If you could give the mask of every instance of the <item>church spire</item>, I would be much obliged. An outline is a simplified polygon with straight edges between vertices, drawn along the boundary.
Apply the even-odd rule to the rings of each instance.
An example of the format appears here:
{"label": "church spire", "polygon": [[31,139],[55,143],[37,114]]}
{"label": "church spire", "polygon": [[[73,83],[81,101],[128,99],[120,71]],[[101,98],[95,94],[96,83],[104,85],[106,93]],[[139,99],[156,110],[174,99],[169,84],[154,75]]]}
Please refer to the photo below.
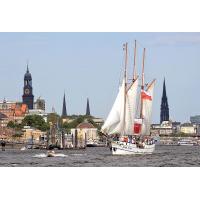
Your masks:
{"label": "church spire", "polygon": [[162,97],[167,98],[166,91],[165,79],[164,77],[163,89],[163,93]]}
{"label": "church spire", "polygon": [[29,73],[29,66],[28,68],[29,62],[27,60],[27,72],[25,73]]}
{"label": "church spire", "polygon": [[29,68],[27,63],[27,73],[29,73]]}
{"label": "church spire", "polygon": [[64,92],[63,102],[62,115],[62,117],[66,117],[67,116],[66,103],[65,97],[65,93]]}
{"label": "church spire", "polygon": [[163,91],[161,103],[161,108],[160,119],[160,123],[162,123],[164,121],[169,121],[169,112],[168,101],[166,91],[165,77],[164,79],[163,86]]}
{"label": "church spire", "polygon": [[89,116],[90,116],[90,112],[89,99],[87,97],[87,102],[86,111],[86,115]]}
{"label": "church spire", "polygon": [[23,103],[27,105],[30,111],[31,110],[34,108],[34,97],[33,92],[32,81],[32,77],[30,71],[29,73],[28,63],[27,61],[27,68],[26,72],[24,76],[24,82],[23,93],[22,97]]}

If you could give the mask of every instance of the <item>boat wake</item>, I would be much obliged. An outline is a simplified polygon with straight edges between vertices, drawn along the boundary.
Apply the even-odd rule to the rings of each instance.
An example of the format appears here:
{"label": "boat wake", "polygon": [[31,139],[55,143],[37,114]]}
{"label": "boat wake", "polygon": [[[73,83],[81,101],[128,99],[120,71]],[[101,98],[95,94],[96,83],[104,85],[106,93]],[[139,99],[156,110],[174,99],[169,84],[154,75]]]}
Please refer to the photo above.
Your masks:
{"label": "boat wake", "polygon": [[[43,158],[50,157],[46,154],[42,153],[43,154],[37,154],[32,157],[36,158]],[[54,154],[53,158],[54,157],[69,157],[67,155],[63,154]]]}
{"label": "boat wake", "polygon": [[55,154],[54,157],[68,157],[68,155],[62,154]]}
{"label": "boat wake", "polygon": [[37,154],[32,157],[38,158],[42,158],[47,157],[47,155],[43,153],[44,154]]}
{"label": "boat wake", "polygon": [[77,156],[86,156],[88,154],[85,153],[83,154],[72,154],[70,155]]}

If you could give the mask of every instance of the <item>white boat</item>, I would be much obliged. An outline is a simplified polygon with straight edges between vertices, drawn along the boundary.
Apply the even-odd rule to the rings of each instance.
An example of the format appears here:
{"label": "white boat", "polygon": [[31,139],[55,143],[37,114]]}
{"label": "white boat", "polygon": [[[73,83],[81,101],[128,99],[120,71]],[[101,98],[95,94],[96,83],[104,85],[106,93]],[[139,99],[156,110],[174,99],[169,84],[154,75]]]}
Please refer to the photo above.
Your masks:
{"label": "white boat", "polygon": [[25,147],[23,147],[19,150],[24,151],[28,149]]}
{"label": "white boat", "polygon": [[27,145],[23,147],[19,150],[23,151],[31,149],[33,149],[32,145]]}
{"label": "white boat", "polygon": [[87,147],[104,147],[107,145],[105,143],[97,141],[98,140],[93,140],[91,139],[87,141]]}
{"label": "white boat", "polygon": [[87,143],[86,146],[89,147],[96,147],[97,143],[97,142],[91,139],[89,139],[88,141],[87,139]]}
{"label": "white boat", "polygon": [[[139,78],[136,74],[135,68],[136,64],[135,60],[136,52],[136,44],[135,42],[134,64],[134,68],[133,79],[131,83],[127,83],[127,42],[125,48],[125,67],[123,80],[119,88],[119,92],[111,110],[102,128],[102,132],[109,135],[120,135],[119,140],[111,142],[110,148],[113,155],[150,154],[154,152],[155,148],[155,144],[150,136],[150,130],[152,107],[153,95],[155,80],[154,80],[149,84],[146,85],[144,81],[144,66],[145,48],[144,51],[143,60],[141,89],[138,93]],[[127,140],[128,136],[132,138],[131,140]],[[135,143],[131,142],[135,139]]]}
{"label": "white boat", "polygon": [[144,144],[144,146],[140,146],[140,147],[135,144],[120,142],[112,142],[112,151],[113,155],[121,155],[142,154],[152,154],[154,152],[155,148],[155,144],[149,145]]}
{"label": "white boat", "polygon": [[194,146],[198,145],[198,143],[189,139],[181,139],[183,140],[179,140],[178,143],[179,146]]}
{"label": "white boat", "polygon": [[[55,153],[55,151],[51,150],[46,152],[48,153],[44,156],[49,157],[67,157],[67,155],[60,153]],[[43,157],[43,154],[42,155]]]}
{"label": "white boat", "polygon": [[56,156],[55,151],[51,150],[53,151],[47,151],[47,157],[55,157]]}

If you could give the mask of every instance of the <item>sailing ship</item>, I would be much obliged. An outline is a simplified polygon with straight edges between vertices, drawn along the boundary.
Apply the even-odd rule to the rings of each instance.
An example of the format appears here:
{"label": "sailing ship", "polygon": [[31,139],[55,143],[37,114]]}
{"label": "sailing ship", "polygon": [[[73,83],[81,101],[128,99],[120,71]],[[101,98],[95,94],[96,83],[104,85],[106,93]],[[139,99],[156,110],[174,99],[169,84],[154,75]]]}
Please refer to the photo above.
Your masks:
{"label": "sailing ship", "polygon": [[111,110],[102,128],[102,132],[111,136],[112,138],[110,145],[110,149],[114,155],[139,154],[150,154],[154,152],[155,148],[155,143],[153,139],[150,135],[151,116],[152,110],[153,94],[155,83],[155,79],[149,84],[145,84],[144,75],[145,48],[143,53],[142,76],[142,82],[139,90],[139,76],[136,75],[136,42],[135,40],[134,57],[134,68],[133,77],[131,83],[127,83],[127,64],[128,46],[127,42],[124,46],[125,54],[124,74],[122,82],[119,88],[119,92]]}

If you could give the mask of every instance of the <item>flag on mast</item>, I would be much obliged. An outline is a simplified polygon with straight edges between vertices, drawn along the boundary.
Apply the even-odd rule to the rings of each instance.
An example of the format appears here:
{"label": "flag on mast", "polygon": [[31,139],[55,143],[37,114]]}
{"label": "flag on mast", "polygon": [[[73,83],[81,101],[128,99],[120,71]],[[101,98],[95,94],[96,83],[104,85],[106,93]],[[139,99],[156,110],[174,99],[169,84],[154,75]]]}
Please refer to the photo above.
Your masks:
{"label": "flag on mast", "polygon": [[146,91],[142,90],[141,95],[142,100],[145,100],[143,99],[148,100],[152,101],[152,96]]}

